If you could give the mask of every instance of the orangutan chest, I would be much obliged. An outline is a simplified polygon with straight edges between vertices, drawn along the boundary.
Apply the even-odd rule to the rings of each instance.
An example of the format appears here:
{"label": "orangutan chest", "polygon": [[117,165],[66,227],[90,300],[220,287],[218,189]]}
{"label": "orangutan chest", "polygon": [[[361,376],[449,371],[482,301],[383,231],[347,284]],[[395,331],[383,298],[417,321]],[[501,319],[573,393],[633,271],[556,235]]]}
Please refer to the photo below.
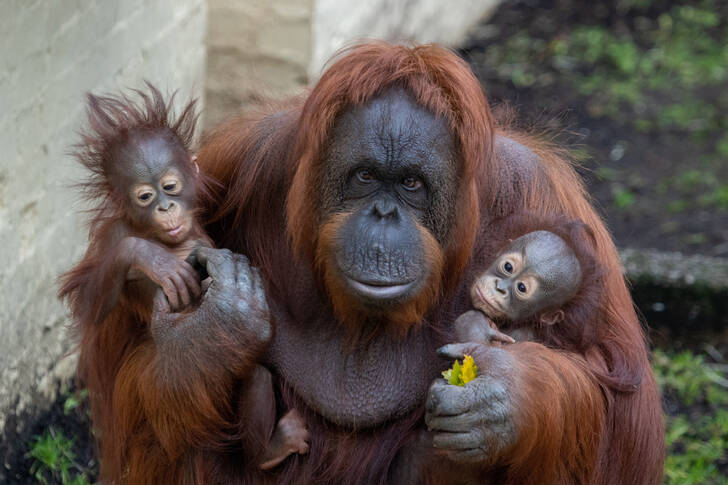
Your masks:
{"label": "orangutan chest", "polygon": [[308,406],[335,424],[353,429],[368,428],[405,415],[417,407],[424,405],[427,389],[443,366],[435,351],[439,344],[432,337],[422,330],[399,341],[385,334],[371,339],[367,344],[348,345],[343,334],[336,329],[312,329],[310,325],[296,324],[286,319],[277,319],[275,336],[268,354],[269,364]]}

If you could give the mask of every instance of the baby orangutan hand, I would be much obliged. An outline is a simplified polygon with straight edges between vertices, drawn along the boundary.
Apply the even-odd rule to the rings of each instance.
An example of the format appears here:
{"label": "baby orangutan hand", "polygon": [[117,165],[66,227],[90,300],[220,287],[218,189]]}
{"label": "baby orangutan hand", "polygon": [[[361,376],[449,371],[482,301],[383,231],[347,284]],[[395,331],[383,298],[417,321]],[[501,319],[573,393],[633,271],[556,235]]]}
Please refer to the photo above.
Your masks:
{"label": "baby orangutan hand", "polygon": [[490,319],[480,311],[476,310],[471,310],[464,313],[457,318],[454,325],[456,342],[475,342],[492,344],[496,342],[506,344],[515,343],[514,339],[498,330]]}

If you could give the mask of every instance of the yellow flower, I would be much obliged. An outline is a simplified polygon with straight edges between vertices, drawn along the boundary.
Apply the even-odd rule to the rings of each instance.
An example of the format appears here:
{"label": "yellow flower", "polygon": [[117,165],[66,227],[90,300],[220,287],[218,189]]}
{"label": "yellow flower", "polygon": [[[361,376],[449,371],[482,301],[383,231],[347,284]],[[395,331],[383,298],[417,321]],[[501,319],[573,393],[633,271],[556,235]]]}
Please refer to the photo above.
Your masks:
{"label": "yellow flower", "polygon": [[463,386],[477,377],[477,371],[478,369],[474,362],[474,359],[469,355],[464,355],[463,365],[457,359],[452,368],[442,372],[443,377],[451,384],[454,385]]}

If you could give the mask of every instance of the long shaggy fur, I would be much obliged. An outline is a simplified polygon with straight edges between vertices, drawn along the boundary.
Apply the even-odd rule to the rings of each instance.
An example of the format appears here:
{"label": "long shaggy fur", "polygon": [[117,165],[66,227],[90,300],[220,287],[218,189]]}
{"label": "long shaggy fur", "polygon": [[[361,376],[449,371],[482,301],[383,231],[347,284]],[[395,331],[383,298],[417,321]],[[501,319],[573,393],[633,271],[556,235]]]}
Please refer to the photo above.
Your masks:
{"label": "long shaggy fur", "polygon": [[[120,287],[112,283],[119,278],[117,257],[121,240],[130,235],[145,236],[128,223],[122,194],[114,182],[114,164],[128,162],[116,160],[112,151],[129,143],[135,143],[133,137],[147,135],[160,136],[189,153],[192,145],[197,114],[194,100],[187,102],[177,117],[172,115],[174,95],[166,102],[158,89],[147,82],[147,91],[135,90],[138,101],[126,95],[108,96],[87,95],[87,124],[74,151],[75,157],[88,171],[88,179],[78,185],[83,196],[93,204],[89,219],[89,245],[83,260],[59,278],[59,298],[67,300],[73,319],[73,328],[79,347],[78,378],[90,390],[91,412],[101,460],[101,480],[107,483],[157,483],[168,479],[181,483],[173,478],[173,472],[181,476],[178,465],[191,459],[185,451],[200,435],[225,436],[221,431],[235,426],[230,418],[232,402],[218,402],[216,398],[230,391],[228,382],[222,379],[209,383],[191,378],[191,364],[181,371],[191,379],[185,384],[177,383],[177,392],[186,394],[184,400],[161,384],[159,373],[171,367],[165,356],[158,353],[148,333],[153,297],[141,283],[129,282]],[[188,160],[179,167],[195,185],[196,195],[210,201],[206,178],[198,175],[193,162]],[[174,366],[195,361],[200,355],[185,355],[185,360],[176,359]],[[196,221],[191,233],[201,239],[207,239]],[[185,413],[192,414],[204,429],[192,426]],[[188,395],[196,395],[196,400],[190,405]],[[153,464],[154,474],[150,474],[146,464]],[[230,355],[238,357],[241,349],[237,348]],[[108,301],[117,303],[109,308]],[[237,364],[247,359],[236,359]]]}
{"label": "long shaggy fur", "polygon": [[[324,221],[317,220],[319,196],[315,181],[321,169],[322,154],[331,129],[338,115],[347,107],[362,105],[391,87],[400,87],[411,93],[416,101],[436,116],[446,119],[457,144],[460,191],[456,196],[455,214],[471,214],[472,218],[457,217],[444,248],[443,287],[436,290],[435,296],[451,291],[466,263],[473,243],[478,217],[478,199],[493,200],[494,194],[486,191],[478,192],[477,173],[494,173],[492,153],[492,118],[482,91],[470,69],[464,61],[445,50],[431,46],[406,47],[380,43],[372,43],[344,50],[318,82],[303,105],[293,151],[297,165],[287,200],[287,227],[296,256],[313,260],[320,240],[319,228]],[[415,319],[408,323],[423,319],[424,315],[416,300],[409,311]],[[350,314],[344,318],[356,318]]]}
{"label": "long shaggy fur", "polygon": [[[503,348],[513,356],[515,380],[511,384],[519,433],[517,442],[490,463],[479,464],[479,483],[609,484],[638,483],[656,485],[661,482],[663,454],[661,403],[649,365],[645,341],[626,286],[616,250],[606,228],[589,201],[565,151],[492,120],[481,88],[465,63],[450,52],[434,46],[405,47],[373,42],[344,52],[308,95],[245,117],[232,119],[211,133],[199,153],[200,167],[220,184],[205,206],[210,233],[217,244],[247,255],[262,272],[269,303],[294,326],[336,319],[329,296],[317,286],[315,260],[324,221],[317,220],[316,176],[325,142],[338,114],[348,106],[362,104],[395,83],[409,92],[419,103],[438,116],[445,116],[458,146],[461,189],[457,199],[457,220],[443,248],[442,292],[451,296],[432,300],[422,330],[447,327],[448,317],[467,310],[469,282],[464,280],[474,247],[486,247],[488,238],[497,236],[493,222],[512,213],[531,212],[540,217],[563,217],[582,221],[593,230],[595,259],[603,270],[602,314],[593,344],[583,351],[522,342]],[[152,445],[154,433],[146,421],[109,408],[95,420],[104,433],[113,433],[115,422],[136,430],[130,452],[135,455],[114,468],[107,481],[132,483],[171,480],[176,483],[322,483],[386,483],[399,465],[399,455],[424,427],[422,409],[371,430],[347,431],[325,421],[296,396],[294,384],[274,375],[281,412],[296,406],[310,425],[311,447],[309,455],[289,458],[280,468],[265,474],[257,472],[242,444],[221,451],[219,444],[227,431],[208,428],[210,412],[183,412],[184,426],[159,424],[169,436],[164,447]],[[129,369],[131,382],[149,377],[130,362],[143,345],[135,327],[123,328],[108,320],[101,331],[88,333],[81,357],[87,368],[101,368],[91,403],[104,403],[120,366]],[[256,357],[235,352],[236,336],[211,336],[209,343],[223,337],[227,346],[206,354],[211,361],[201,366],[205,382],[224,385],[180,387],[180,391],[216,393],[214,403],[232,399],[224,388],[232,381],[228,367]],[[418,454],[406,467],[429,469],[422,482],[452,484],[468,466],[445,476],[436,472],[450,468],[437,455]],[[136,407],[135,387],[119,383],[119,398],[142,414],[155,412],[147,406]],[[172,460],[166,452],[189,438],[196,446]],[[171,389],[188,377],[172,373],[165,376]],[[183,428],[208,431],[191,439]],[[163,359],[177,359],[174,349],[165,349]],[[325,338],[327,329],[311,328]],[[137,361],[140,368],[153,359]],[[182,393],[166,399],[184,399]],[[246,415],[236,416],[243,426]],[[164,413],[163,401],[155,409]],[[215,364],[223,356],[225,365]]]}

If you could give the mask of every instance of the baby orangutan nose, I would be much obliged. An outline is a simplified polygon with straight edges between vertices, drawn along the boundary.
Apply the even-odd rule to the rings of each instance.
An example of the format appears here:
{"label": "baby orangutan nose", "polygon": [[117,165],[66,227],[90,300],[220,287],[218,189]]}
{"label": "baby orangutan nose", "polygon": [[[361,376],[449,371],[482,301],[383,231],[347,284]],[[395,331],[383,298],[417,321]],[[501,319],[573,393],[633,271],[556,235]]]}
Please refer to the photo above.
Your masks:
{"label": "baby orangutan nose", "polygon": [[501,287],[502,281],[498,278],[494,278],[493,282],[496,292],[504,296],[508,293],[507,292],[505,288]]}

